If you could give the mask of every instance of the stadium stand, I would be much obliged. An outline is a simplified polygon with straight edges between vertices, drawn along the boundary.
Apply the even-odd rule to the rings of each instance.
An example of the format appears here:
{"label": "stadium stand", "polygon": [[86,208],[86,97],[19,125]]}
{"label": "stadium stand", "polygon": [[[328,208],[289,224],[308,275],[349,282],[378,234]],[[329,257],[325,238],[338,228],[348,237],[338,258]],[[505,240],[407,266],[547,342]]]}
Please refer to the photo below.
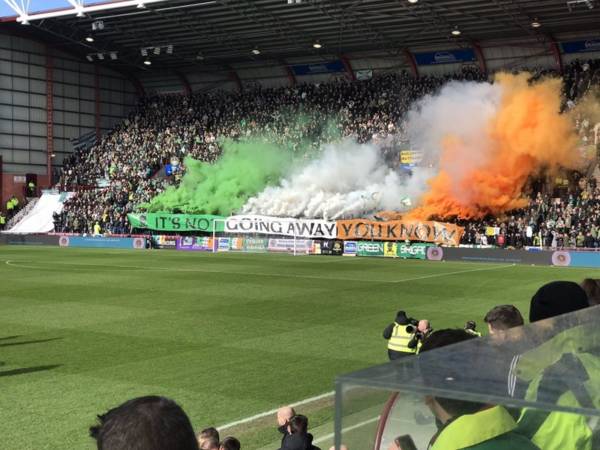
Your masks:
{"label": "stadium stand", "polygon": [[[287,46],[299,39],[285,29],[281,7],[310,6],[331,32],[340,1],[271,0],[235,2],[224,0],[185,4],[183,0],[163,4],[160,0],[125,1],[124,14],[108,14],[106,36],[88,32],[105,29],[94,8],[117,8],[120,1],[97,3],[69,0],[75,17],[61,23],[58,9],[42,19],[28,16],[28,2],[6,1],[20,16],[0,21],[35,25],[14,35],[47,39],[43,64],[26,66],[42,54],[6,50],[0,41],[0,60],[11,62],[8,71],[0,70],[0,107],[11,102],[10,127],[0,123],[0,188],[4,189],[2,156],[10,154],[12,167],[47,167],[46,180],[12,175],[0,223],[6,243],[20,233],[33,235],[31,245],[49,239],[66,261],[33,247],[25,260],[17,249],[8,249],[0,267],[11,275],[2,292],[2,326],[9,329],[0,346],[21,364],[34,343],[60,346],[39,351],[38,358],[60,358],[60,364],[0,369],[10,400],[19,410],[2,407],[11,426],[6,448],[37,448],[18,434],[30,423],[46,427],[47,416],[59,416],[67,426],[53,437],[33,436],[53,448],[78,445],[86,438],[102,450],[146,449],[235,450],[276,439],[276,443],[258,450],[321,450],[316,445],[335,443],[334,450],[414,450],[427,448],[433,450],[488,449],[594,450],[600,446],[600,361],[598,357],[600,280],[554,281],[546,273],[529,279],[507,276],[505,282],[519,284],[516,298],[507,299],[498,277],[473,281],[474,296],[464,294],[467,282],[443,282],[456,275],[515,269],[511,258],[487,259],[501,264],[455,270],[451,261],[426,274],[417,263],[404,275],[375,266],[359,269],[319,267],[322,272],[342,274],[328,278],[286,267],[286,254],[272,257],[283,275],[251,271],[222,257],[224,269],[201,267],[211,256],[184,254],[188,267],[177,268],[177,252],[151,252],[151,239],[132,227],[127,216],[170,187],[184,184],[187,157],[215,166],[225,152],[223,142],[265,137],[282,150],[306,160],[333,141],[373,143],[390,165],[400,165],[399,153],[408,141],[406,117],[415,102],[437,92],[450,82],[492,82],[496,71],[527,72],[531,82],[550,77],[562,85],[561,112],[579,114],[574,125],[582,151],[594,151],[588,167],[553,174],[552,180],[531,170],[526,190],[515,195],[523,208],[475,220],[426,216],[422,222],[445,221],[464,226],[461,247],[496,247],[490,253],[527,253],[498,250],[534,247],[528,256],[547,253],[570,260],[569,253],[542,249],[600,249],[600,125],[580,110],[583,98],[600,87],[600,59],[564,60],[550,28],[537,35],[538,18],[528,12],[513,25],[547,45],[545,57],[557,59],[556,68],[515,64],[488,71],[478,40],[467,35],[457,50],[433,52],[433,69],[421,74],[409,42],[390,42],[396,57],[402,47],[409,62],[358,78],[341,48],[333,53],[346,75],[312,83],[296,83],[292,64],[272,55],[289,72],[290,86],[243,83],[231,65],[249,58],[247,40],[209,26],[212,18],[240,16],[242,30],[278,28],[277,38]],[[142,34],[136,26],[123,32],[118,25],[148,13],[144,40],[150,40],[154,21],[176,29],[175,36],[217,42],[233,54],[242,39],[243,58],[209,55],[239,89],[192,88],[181,67],[197,67],[206,55],[190,48],[162,72],[181,78],[184,93],[138,91],[137,104],[130,113],[125,84],[153,64],[149,57],[173,55],[173,44],[129,48],[133,62],[108,49]],[[370,46],[386,41],[389,2],[407,13],[423,31],[423,45],[443,41],[425,40],[431,28],[443,28],[446,42],[462,32],[446,19],[458,15],[477,27],[487,11],[467,12],[468,3],[487,9],[486,1],[455,1],[441,14],[432,1],[357,1],[343,11],[339,31],[372,35]],[[376,321],[380,310],[413,299],[418,314],[427,310],[446,321],[468,321],[464,329],[433,329],[426,318],[411,319],[401,310],[384,332],[392,362],[343,376],[338,369],[382,362],[368,348]],[[337,389],[270,412],[255,413],[296,395],[314,395],[309,372],[320,372],[331,359]],[[490,327],[484,338],[472,320],[491,305],[474,302],[496,290],[504,302],[524,303],[523,293],[541,285],[529,303],[529,325],[514,305],[501,304],[480,318]],[[225,219],[212,217],[212,230],[198,228],[215,253],[242,238],[217,236]],[[142,391],[154,390],[183,397],[181,404],[210,424],[227,417],[230,424],[195,430],[190,416],[174,400]],[[101,62],[110,58],[115,69],[109,96],[121,103],[101,103]],[[124,243],[122,253],[57,248],[84,241]],[[381,234],[359,243],[381,245],[379,256],[398,258],[402,240],[384,239]],[[474,54],[444,73],[435,60],[460,53],[464,42]],[[77,419],[94,417],[97,407],[131,395],[139,395],[99,415],[86,433]],[[343,255],[342,236],[324,238],[318,254]],[[79,58],[95,63],[73,62],[48,50],[51,46],[78,47]],[[118,264],[116,256],[137,249],[150,256],[134,265]],[[505,24],[489,15],[483,36],[496,40]],[[177,250],[185,239],[201,238],[168,229],[160,238],[173,238]],[[423,258],[456,250],[420,243]],[[333,311],[320,310],[322,299],[340,293],[340,306]],[[595,9],[595,0],[568,0],[566,7]],[[53,128],[61,135],[60,163],[54,162]],[[369,215],[380,222],[405,213],[394,210]],[[48,135],[43,147],[30,130],[39,124]],[[502,16],[520,2],[494,1]],[[363,290],[359,270],[376,275]],[[600,40],[576,41],[597,48],[573,53],[598,52]],[[35,81],[45,106],[33,106]],[[42,339],[12,342],[26,334],[43,333]],[[550,20],[553,5],[535,2]],[[324,345],[322,329],[331,331],[331,349]],[[265,366],[279,385],[263,381]],[[265,281],[273,278],[279,282],[268,295]],[[91,97],[63,94],[74,87]],[[381,31],[370,27],[379,17],[384,17]],[[581,271],[569,273],[569,280],[589,276]],[[301,294],[287,295],[285,285],[292,285]],[[219,8],[204,15],[198,5]],[[13,188],[24,183],[22,201]],[[146,301],[160,291],[163,296],[153,304]],[[580,31],[596,30],[593,19]],[[227,376],[236,386],[219,386]],[[193,393],[184,386],[196,377]],[[185,26],[187,13],[198,22]],[[352,264],[361,258],[336,258]],[[43,371],[61,369],[45,379]],[[308,51],[322,48],[316,39]],[[54,112],[63,122],[52,124]],[[261,54],[256,44],[250,54]]]}
{"label": "stadium stand", "polygon": [[[170,184],[178,183],[185,168],[181,162],[186,155],[208,163],[214,162],[220,155],[219,140],[225,138],[237,139],[254,135],[266,135],[280,145],[297,149],[306,139],[316,148],[332,137],[326,125],[327,118],[336,117],[343,136],[353,137],[360,142],[382,141],[393,150],[403,138],[402,119],[412,102],[452,80],[479,81],[489,78],[477,69],[469,67],[453,75],[415,78],[406,73],[384,75],[365,81],[337,82],[275,89],[259,89],[236,93],[220,92],[204,94],[155,96],[143,99],[130,117],[90,149],[77,150],[67,160],[60,181],[62,189],[78,191],[78,195],[67,202],[61,216],[55,220],[60,232],[92,233],[94,224],[99,223],[103,232],[122,234],[131,232],[126,216],[136,205],[148,201]],[[506,220],[471,221],[466,223],[462,244],[520,248],[524,246],[569,247],[599,247],[600,195],[595,178],[572,172],[564,189],[548,192],[542,185],[532,190],[530,206],[509,215]],[[600,61],[576,61],[566,67],[564,78],[564,108],[573,108],[580,97],[600,82]],[[578,124],[582,142],[597,142],[597,130],[583,116]],[[163,167],[174,158],[182,171],[166,177]],[[533,78],[557,75],[552,70],[529,69]],[[291,119],[302,113],[309,119],[300,122]]]}

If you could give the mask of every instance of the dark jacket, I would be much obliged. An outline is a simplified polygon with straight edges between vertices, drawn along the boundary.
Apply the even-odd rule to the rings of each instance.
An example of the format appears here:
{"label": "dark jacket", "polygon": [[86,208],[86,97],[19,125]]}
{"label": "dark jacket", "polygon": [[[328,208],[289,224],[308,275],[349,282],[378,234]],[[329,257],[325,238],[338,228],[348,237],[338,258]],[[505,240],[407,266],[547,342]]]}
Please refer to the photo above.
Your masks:
{"label": "dark jacket", "polygon": [[308,433],[302,433],[288,434],[286,431],[282,440],[282,447],[278,450],[319,450],[318,448],[312,445],[313,438],[312,434]]}

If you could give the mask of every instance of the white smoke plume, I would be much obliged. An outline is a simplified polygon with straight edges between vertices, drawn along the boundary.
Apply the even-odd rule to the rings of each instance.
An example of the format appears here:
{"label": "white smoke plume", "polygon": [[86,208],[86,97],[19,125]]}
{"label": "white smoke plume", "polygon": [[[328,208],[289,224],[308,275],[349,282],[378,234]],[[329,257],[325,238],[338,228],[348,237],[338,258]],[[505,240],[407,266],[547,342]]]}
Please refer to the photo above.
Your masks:
{"label": "white smoke plume", "polygon": [[347,140],[340,143],[325,145],[320,157],[295,170],[277,186],[267,188],[255,197],[249,199],[242,209],[243,213],[277,216],[334,219],[359,217],[383,210],[406,210],[412,200],[418,198],[426,188],[426,180],[434,174],[428,169],[419,169],[410,177],[401,175],[385,163],[380,149],[371,144],[360,144]]}
{"label": "white smoke plume", "polygon": [[[454,179],[462,179],[469,169],[485,164],[489,154],[489,123],[501,106],[502,88],[499,84],[451,81],[436,93],[424,97],[412,106],[406,117],[405,126],[411,149],[422,153],[423,160],[419,167],[414,168],[411,176],[402,175],[385,164],[380,149],[372,144],[358,144],[349,140],[339,143],[326,145],[320,157],[293,171],[275,187],[268,187],[255,197],[249,199],[242,209],[242,213],[278,216],[333,219],[363,217],[384,210],[405,212],[412,206],[418,206],[420,197],[429,190],[428,180],[437,174],[444,139],[450,135],[456,137],[465,148],[464,158],[443,162],[444,169]],[[456,197],[462,197],[458,191]]]}
{"label": "white smoke plume", "polygon": [[469,157],[464,159],[446,162],[450,167],[450,175],[454,178],[462,174],[467,166],[472,167],[484,164],[490,140],[488,130],[490,121],[500,108],[502,93],[502,88],[499,84],[452,81],[443,86],[441,90],[432,95],[427,95],[414,104],[408,114],[406,128],[412,149],[422,152],[426,164],[437,166],[442,152],[442,143],[447,136],[452,135],[460,141]]}

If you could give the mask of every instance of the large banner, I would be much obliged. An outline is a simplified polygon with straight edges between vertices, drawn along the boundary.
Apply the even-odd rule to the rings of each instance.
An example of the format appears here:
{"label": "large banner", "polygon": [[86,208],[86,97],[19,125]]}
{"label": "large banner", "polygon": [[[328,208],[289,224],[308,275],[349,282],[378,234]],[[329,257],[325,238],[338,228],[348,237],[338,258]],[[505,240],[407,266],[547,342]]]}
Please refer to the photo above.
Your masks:
{"label": "large banner", "polygon": [[[190,231],[213,232],[214,219],[223,219],[223,216],[209,215],[196,215],[180,214],[158,213],[133,213],[128,215],[128,219],[133,228],[149,229],[160,231]],[[217,222],[217,231],[223,231],[223,222]]]}
{"label": "large banner", "polygon": [[244,233],[265,234],[287,236],[294,236],[300,238],[314,238],[335,239],[337,235],[336,226],[336,222],[331,222],[323,220],[311,219],[304,219],[284,218],[254,215],[240,215],[226,218],[224,232],[229,233]]}
{"label": "large banner", "polygon": [[359,219],[352,220],[337,220],[337,238],[347,240],[368,239],[390,241],[406,241],[404,240],[432,242],[449,245],[458,246],[461,238],[464,232],[464,228],[453,224],[430,221],[406,221],[402,220],[392,221],[375,221]]}

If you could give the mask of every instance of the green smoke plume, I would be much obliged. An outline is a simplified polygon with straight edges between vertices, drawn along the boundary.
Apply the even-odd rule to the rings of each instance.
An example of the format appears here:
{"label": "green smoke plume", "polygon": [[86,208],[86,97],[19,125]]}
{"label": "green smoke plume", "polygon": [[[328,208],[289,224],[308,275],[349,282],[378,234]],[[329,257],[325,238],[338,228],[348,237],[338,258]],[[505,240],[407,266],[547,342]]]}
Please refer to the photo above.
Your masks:
{"label": "green smoke plume", "polygon": [[248,198],[260,192],[268,185],[276,184],[291,163],[291,154],[261,139],[238,142],[226,140],[221,143],[223,150],[221,157],[213,164],[204,163],[189,157],[185,159],[186,172],[179,187],[169,187],[162,193],[152,199],[148,204],[140,205],[140,209],[152,212],[179,212],[191,214],[213,214],[228,215],[242,207]]}
{"label": "green smoke plume", "polygon": [[218,142],[223,151],[217,162],[211,164],[200,162],[189,157],[185,159],[186,172],[179,187],[170,187],[147,203],[137,206],[140,211],[197,214],[211,214],[228,215],[237,211],[245,204],[246,200],[262,191],[267,186],[274,185],[296,165],[303,165],[318,154],[321,144],[339,139],[341,135],[340,126],[341,118],[336,116],[329,117],[318,111],[304,111],[288,112],[281,110],[270,124],[259,126],[253,125],[251,121],[243,120],[240,125],[242,135],[247,137],[240,141],[224,140]]}

